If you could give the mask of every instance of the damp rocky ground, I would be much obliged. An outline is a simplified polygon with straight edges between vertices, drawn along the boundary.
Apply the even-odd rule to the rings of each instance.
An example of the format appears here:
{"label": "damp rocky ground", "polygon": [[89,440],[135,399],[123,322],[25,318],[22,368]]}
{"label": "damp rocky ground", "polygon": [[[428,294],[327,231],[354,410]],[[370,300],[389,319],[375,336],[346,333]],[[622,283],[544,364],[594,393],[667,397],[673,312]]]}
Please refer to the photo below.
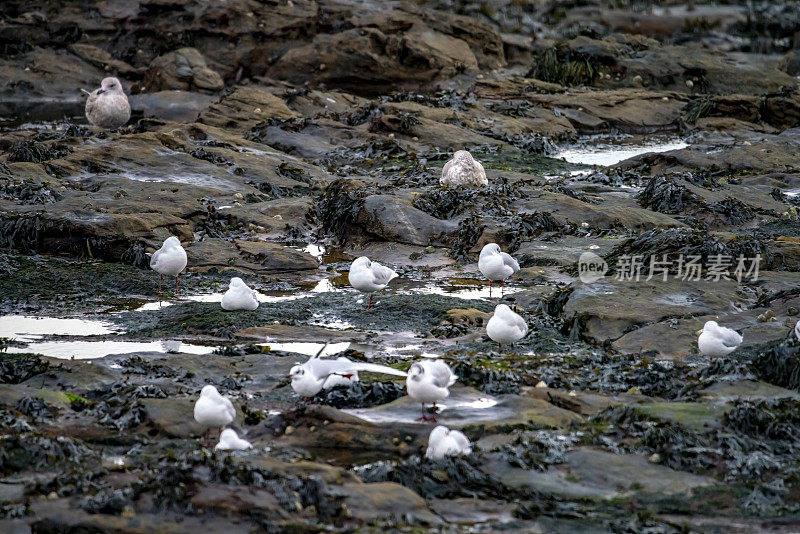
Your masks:
{"label": "damp rocky ground", "polygon": [[[795,2],[521,2],[170,1],[112,2],[9,0],[0,11],[0,532],[366,531],[689,532],[796,532],[800,525],[800,342],[792,336],[800,307],[800,95],[798,91],[800,10]],[[284,376],[327,343],[326,355],[374,361],[404,370],[420,358],[442,358],[460,377],[438,416],[440,423],[462,430],[474,444],[470,457],[432,461],[424,456],[431,425],[418,423],[419,407],[406,398],[403,381],[364,373],[359,384],[327,390],[311,399],[297,399]],[[204,447],[191,410],[201,387],[209,382],[232,399],[238,411],[234,428],[255,446],[251,451],[220,453]],[[83,121],[81,88],[92,89],[107,75],[118,75],[131,99],[133,118],[117,132],[96,132]],[[391,266],[400,274],[367,312],[365,298],[347,286],[348,263],[361,254]],[[170,234],[180,237],[190,261],[177,298],[169,280],[162,295],[146,257]],[[485,165],[488,187],[447,191],[437,185],[442,166],[454,151],[465,148]],[[490,288],[477,271],[477,253],[489,241],[518,257],[522,269],[505,289]],[[531,326],[527,338],[501,350],[487,338],[484,325],[499,302],[513,306]],[[744,334],[742,347],[710,362],[696,353],[697,331],[711,318]],[[250,312],[223,312],[218,303],[230,277],[238,275],[259,292],[260,308]],[[587,251],[607,262],[607,275],[591,283],[580,280],[577,259]],[[676,270],[681,258],[695,257],[702,269],[698,280]],[[737,257],[760,259],[757,273],[734,273]],[[715,279],[712,263],[732,257],[729,276]],[[626,276],[625,259],[641,261],[639,281]]]}

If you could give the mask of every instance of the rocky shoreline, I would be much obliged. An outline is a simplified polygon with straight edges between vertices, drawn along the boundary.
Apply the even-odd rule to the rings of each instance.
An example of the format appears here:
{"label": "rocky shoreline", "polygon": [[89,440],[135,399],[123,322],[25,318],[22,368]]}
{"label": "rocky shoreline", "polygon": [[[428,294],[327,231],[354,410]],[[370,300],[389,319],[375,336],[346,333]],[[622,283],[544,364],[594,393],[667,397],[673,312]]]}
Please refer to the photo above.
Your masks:
{"label": "rocky shoreline", "polygon": [[[800,99],[796,42],[800,13],[793,2],[541,2],[155,1],[7,1],[0,10],[0,332],[30,331],[0,339],[0,532],[364,531],[693,532],[792,532],[800,528],[800,341],[792,336],[800,307]],[[428,460],[424,455],[431,426],[415,422],[419,408],[405,394],[403,383],[363,375],[361,384],[324,391],[306,403],[294,395],[285,374],[328,341],[349,356],[406,370],[418,357],[442,357],[460,378],[439,420],[466,433],[475,448],[471,457]],[[237,407],[236,429],[255,449],[225,454],[203,449],[191,406],[205,383],[214,383]],[[134,118],[117,132],[100,132],[85,124],[81,91],[117,75],[130,97]],[[156,298],[157,274],[147,269],[147,256],[172,234],[180,237],[190,258],[183,299]],[[347,266],[361,254],[391,266],[400,274],[371,311],[347,283]],[[477,253],[492,241],[518,258],[522,269],[504,293],[491,293],[476,267]],[[499,301],[516,306],[531,328],[527,337],[502,354],[485,333],[485,322]],[[443,190],[438,183],[443,164],[459,149],[467,149],[485,166],[488,187]],[[712,318],[744,334],[740,349],[710,362],[697,353],[697,330]],[[231,276],[240,276],[264,297],[257,311],[231,313],[220,310],[219,299]],[[586,251],[607,264],[606,277],[588,282],[579,276],[579,259]],[[586,157],[620,149],[637,153],[608,165],[588,165]],[[695,280],[677,262],[690,256],[703,267]],[[738,258],[757,259],[759,272],[734,272]],[[714,279],[712,264],[729,257],[727,276]],[[631,257],[641,262],[640,277],[624,274]]]}

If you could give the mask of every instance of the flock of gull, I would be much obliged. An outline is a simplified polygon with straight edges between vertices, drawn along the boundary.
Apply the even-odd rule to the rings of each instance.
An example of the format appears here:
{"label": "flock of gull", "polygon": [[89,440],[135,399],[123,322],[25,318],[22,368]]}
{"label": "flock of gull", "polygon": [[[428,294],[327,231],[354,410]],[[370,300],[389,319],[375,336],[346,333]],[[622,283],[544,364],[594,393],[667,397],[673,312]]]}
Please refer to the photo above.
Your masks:
{"label": "flock of gull", "polygon": [[[407,373],[384,365],[354,361],[344,357],[333,359],[320,358],[324,348],[304,363],[293,366],[287,376],[296,395],[311,398],[323,389],[359,380],[358,372],[373,372],[405,377],[408,396],[422,405],[422,415],[418,420],[436,422],[437,404],[449,396],[449,389],[458,378],[444,361],[427,359],[413,363]],[[235,430],[226,427],[236,419],[236,410],[230,400],[219,393],[213,385],[205,385],[194,407],[194,419],[206,429],[205,444],[209,446],[209,433],[212,428],[220,429],[216,450],[238,450],[252,448],[251,444],[238,436]],[[98,128],[115,129],[125,125],[130,117],[130,106],[118,78],[105,78],[98,89],[88,94],[85,110],[90,123]],[[395,271],[364,256],[352,262],[348,278],[350,285],[358,291],[369,294],[367,310],[371,309],[373,294],[384,289],[398,275]],[[439,183],[445,187],[477,187],[489,184],[483,167],[467,150],[460,150],[444,165]],[[527,336],[528,326],[524,318],[504,304],[498,304],[486,325],[487,335],[501,347],[505,344],[512,344]],[[178,238],[173,236],[165,240],[161,248],[151,255],[150,267],[160,274],[159,293],[165,275],[175,279],[175,295],[179,296],[179,274],[187,267],[187,255]],[[699,353],[710,358],[725,356],[742,344],[743,337],[733,329],[720,326],[716,321],[708,321],[698,333]],[[478,268],[491,284],[499,281],[503,287],[506,280],[521,269],[518,262],[495,243],[488,243],[480,252]],[[463,433],[438,425],[431,432],[426,456],[431,458],[471,453],[470,442]],[[226,311],[255,310],[259,305],[257,295],[241,278],[233,277],[220,303]],[[800,341],[800,321],[795,328],[795,334]],[[432,404],[432,411],[426,412],[425,405]]]}

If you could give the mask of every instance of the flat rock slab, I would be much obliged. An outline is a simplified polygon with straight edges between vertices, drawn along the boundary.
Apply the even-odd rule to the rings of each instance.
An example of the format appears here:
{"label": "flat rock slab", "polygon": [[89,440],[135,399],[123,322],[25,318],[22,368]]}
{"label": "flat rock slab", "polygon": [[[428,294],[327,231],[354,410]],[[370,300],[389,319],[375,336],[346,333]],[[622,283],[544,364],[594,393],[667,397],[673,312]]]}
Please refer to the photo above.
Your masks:
{"label": "flat rock slab", "polygon": [[656,402],[637,406],[636,410],[651,418],[663,421],[669,421],[689,427],[699,432],[704,432],[720,426],[722,417],[730,406],[724,403],[702,402]]}
{"label": "flat rock slab", "polygon": [[634,280],[617,280],[608,276],[590,284],[574,282],[574,290],[564,308],[564,317],[575,318],[582,326],[582,336],[600,344],[608,339],[616,340],[637,326],[676,316],[717,314],[731,309],[731,303],[737,300],[737,283],[731,280],[715,282],[707,281],[684,281],[671,279],[665,282],[654,279],[648,282],[643,275],[638,282]]}
{"label": "flat rock slab", "polygon": [[[474,389],[466,387],[455,387],[450,389],[450,396],[441,403],[436,404],[442,409],[437,416],[438,422],[449,427],[460,428],[482,429],[522,427],[531,424],[552,428],[566,427],[571,421],[579,421],[582,417],[572,412],[556,407],[541,399],[527,398],[517,395],[503,395],[494,397]],[[405,396],[391,403],[373,408],[345,410],[343,411],[371,423],[380,424],[403,423],[414,423],[421,415],[421,405],[409,397]]]}
{"label": "flat rock slab", "polygon": [[796,399],[800,398],[800,393],[767,383],[768,382],[749,380],[744,380],[737,382],[718,382],[707,388],[700,391],[699,393],[703,398],[720,402],[728,402],[736,399],[759,400],[779,399],[786,398]]}
{"label": "flat rock slab", "polygon": [[527,487],[568,498],[597,498],[608,499],[634,493],[688,494],[691,489],[715,484],[713,479],[673,470],[663,466],[650,463],[646,457],[628,454],[615,454],[587,447],[583,447],[567,453],[567,463],[541,471],[513,468],[501,461],[487,463],[485,471],[494,473],[505,483],[513,487]]}

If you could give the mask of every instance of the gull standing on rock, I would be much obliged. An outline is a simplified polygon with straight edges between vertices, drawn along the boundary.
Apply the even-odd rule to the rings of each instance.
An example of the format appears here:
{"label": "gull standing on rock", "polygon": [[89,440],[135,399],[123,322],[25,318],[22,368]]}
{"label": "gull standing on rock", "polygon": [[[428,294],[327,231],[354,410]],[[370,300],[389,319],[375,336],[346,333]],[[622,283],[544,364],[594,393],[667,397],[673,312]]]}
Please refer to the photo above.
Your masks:
{"label": "gull standing on rock", "polygon": [[524,318],[510,309],[510,307],[504,304],[498,304],[495,309],[494,314],[487,323],[486,330],[488,335],[493,341],[498,342],[500,350],[502,351],[502,343],[511,344],[523,338],[528,333],[528,326]]}
{"label": "gull standing on rock", "polygon": [[206,428],[205,439],[206,446],[210,446],[209,437],[210,428],[219,428],[221,433],[221,429],[231,423],[236,418],[236,411],[233,405],[229,399],[221,395],[213,385],[207,385],[202,388],[200,397],[196,402],[194,408],[194,417],[197,422]]}
{"label": "gull standing on rock", "polygon": [[326,343],[318,353],[303,364],[297,364],[292,367],[287,377],[291,379],[291,387],[298,395],[310,398],[322,390],[328,380],[334,377],[339,377],[349,380],[356,376],[359,371],[363,371],[387,374],[406,377],[407,373],[387,366],[364,362],[355,362],[343,357],[333,360],[326,360],[318,358],[329,344]]}
{"label": "gull standing on rock", "polygon": [[490,296],[493,281],[501,281],[501,287],[504,287],[505,280],[520,270],[518,262],[510,255],[501,251],[500,246],[495,243],[489,243],[482,248],[479,258],[478,265],[480,271],[490,282]]}
{"label": "gull standing on rock", "polygon": [[473,158],[471,154],[465,150],[460,150],[454,153],[453,158],[446,162],[442,170],[442,174],[440,180],[440,185],[447,187],[456,186],[484,186],[489,184],[482,164]]}
{"label": "gull standing on rock", "polygon": [[698,348],[701,354],[709,356],[709,361],[714,357],[720,357],[725,356],[736,349],[743,342],[743,337],[733,329],[719,326],[717,322],[707,320],[698,339]]}
{"label": "gull standing on rock", "polygon": [[461,432],[456,430],[452,430],[440,425],[434,428],[429,437],[428,447],[426,451],[426,457],[430,459],[440,459],[446,456],[458,456],[469,455],[472,451],[469,439]]}
{"label": "gull standing on rock", "polygon": [[408,396],[422,404],[422,417],[416,420],[436,422],[435,412],[430,418],[425,415],[425,403],[432,403],[435,410],[437,402],[449,397],[449,387],[453,385],[458,377],[452,373],[451,369],[446,363],[437,360],[433,361],[425,360],[413,364],[409,370],[406,385]]}
{"label": "gull standing on rock", "polygon": [[252,448],[252,444],[250,442],[239,437],[235,430],[229,428],[222,431],[218,443],[215,447],[215,450],[243,450]]}
{"label": "gull standing on rock", "polygon": [[92,125],[100,128],[112,130],[120,127],[126,124],[130,118],[131,112],[130,105],[119,80],[113,77],[109,77],[102,80],[101,87],[90,93],[84,90],[88,95],[85,107],[85,113],[88,120]]}
{"label": "gull standing on rock", "polygon": [[240,277],[233,277],[229,284],[229,288],[223,296],[221,302],[221,306],[225,311],[246,310],[251,311],[257,309],[259,305],[256,292],[247,286]]}
{"label": "gull standing on rock", "polygon": [[353,261],[351,265],[348,277],[350,285],[361,292],[370,293],[367,310],[370,309],[374,292],[384,289],[392,279],[398,276],[395,271],[376,262],[370,261],[369,257],[363,256]]}
{"label": "gull standing on rock", "polygon": [[165,240],[161,248],[152,254],[150,261],[150,267],[161,275],[160,277],[158,293],[161,293],[163,279],[164,275],[175,276],[176,297],[179,296],[178,274],[184,270],[187,264],[187,255],[178,238],[174,236],[172,236]]}

